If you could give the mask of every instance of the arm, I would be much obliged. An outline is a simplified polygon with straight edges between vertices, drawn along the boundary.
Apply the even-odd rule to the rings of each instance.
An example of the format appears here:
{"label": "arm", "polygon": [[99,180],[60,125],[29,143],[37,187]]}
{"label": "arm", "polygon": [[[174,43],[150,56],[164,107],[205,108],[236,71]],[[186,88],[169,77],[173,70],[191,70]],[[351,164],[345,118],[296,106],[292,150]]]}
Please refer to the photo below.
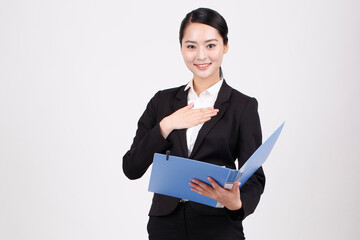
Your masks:
{"label": "arm", "polygon": [[138,128],[134,139],[130,149],[123,157],[123,170],[126,176],[130,179],[136,179],[141,177],[146,171],[152,162],[153,156],[155,152],[162,152],[170,148],[172,144],[164,138],[161,134],[160,127],[158,123],[156,118],[157,114],[157,104],[159,104],[159,96],[161,92],[159,91],[150,101],[147,106],[146,109],[140,118],[138,122]]}
{"label": "arm", "polygon": [[[230,216],[234,220],[238,219],[242,220],[251,213],[253,213],[260,199],[260,196],[264,190],[265,178],[262,168],[259,168],[242,187],[239,192],[239,188],[240,183],[235,183],[231,189],[227,189],[220,187],[211,177],[209,179],[211,186],[194,178],[189,184],[193,187],[190,189],[202,195],[212,198],[226,207],[226,211]],[[262,137],[260,123],[257,108],[257,101],[254,99],[250,99],[240,121],[238,156],[239,165],[244,164],[257,148],[261,145]]]}
{"label": "arm", "polygon": [[126,176],[131,179],[136,179],[141,177],[152,163],[153,156],[155,152],[163,152],[171,147],[173,144],[166,139],[170,133],[174,130],[188,128],[207,121],[217,114],[218,109],[209,108],[193,109],[193,104],[181,108],[161,120],[159,124],[157,121],[157,107],[160,102],[159,97],[161,93],[160,90],[149,102],[145,111],[138,122],[138,128],[130,150],[123,156],[123,170]]}
{"label": "arm", "polygon": [[[257,101],[253,97],[249,102],[243,115],[241,119],[240,125],[239,140],[239,155],[238,157],[239,167],[247,161],[248,159],[256,150],[262,143],[262,136],[259,116],[258,113],[258,105]],[[265,175],[261,166],[248,180],[242,187],[240,190],[240,196],[242,203],[242,209],[238,213],[238,217],[243,219],[255,211],[255,209],[260,200],[260,197],[264,190],[265,184]]]}

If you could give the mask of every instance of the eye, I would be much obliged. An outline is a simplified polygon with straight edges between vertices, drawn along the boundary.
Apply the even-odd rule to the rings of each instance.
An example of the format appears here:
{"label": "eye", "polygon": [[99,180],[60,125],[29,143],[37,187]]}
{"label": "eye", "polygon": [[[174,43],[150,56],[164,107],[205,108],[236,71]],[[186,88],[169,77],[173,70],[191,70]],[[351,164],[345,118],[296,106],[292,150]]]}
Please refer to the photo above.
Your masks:
{"label": "eye", "polygon": [[197,48],[193,45],[188,45],[187,48],[190,49],[194,49]]}
{"label": "eye", "polygon": [[212,48],[216,46],[216,45],[212,43],[206,46],[209,48]]}

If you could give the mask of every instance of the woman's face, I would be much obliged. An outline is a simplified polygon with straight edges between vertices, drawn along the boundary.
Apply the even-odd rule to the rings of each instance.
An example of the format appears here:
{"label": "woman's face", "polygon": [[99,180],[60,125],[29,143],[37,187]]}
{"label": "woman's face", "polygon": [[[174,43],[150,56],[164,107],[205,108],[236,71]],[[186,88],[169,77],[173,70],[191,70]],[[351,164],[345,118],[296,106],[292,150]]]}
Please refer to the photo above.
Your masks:
{"label": "woman's face", "polygon": [[182,41],[181,52],[183,56],[185,64],[188,68],[194,75],[194,79],[202,79],[209,80],[207,79],[218,80],[219,78],[219,68],[222,62],[223,56],[228,50],[228,45],[224,45],[223,40],[217,29],[205,24],[199,23],[191,23],[185,28],[184,35]]}

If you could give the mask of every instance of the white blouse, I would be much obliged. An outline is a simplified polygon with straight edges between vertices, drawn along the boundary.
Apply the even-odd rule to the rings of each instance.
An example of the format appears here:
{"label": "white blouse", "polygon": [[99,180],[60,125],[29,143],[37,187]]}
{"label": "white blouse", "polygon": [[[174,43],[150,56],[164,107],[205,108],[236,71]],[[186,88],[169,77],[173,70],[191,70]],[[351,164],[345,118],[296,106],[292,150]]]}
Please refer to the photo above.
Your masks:
{"label": "white blouse", "polygon": [[[198,96],[194,90],[193,85],[193,81],[190,81],[185,88],[185,92],[188,88],[189,89],[188,98],[187,96],[188,105],[192,103],[194,103],[194,105],[193,109],[205,108],[210,107],[214,107],[215,102],[217,98],[219,91],[223,82],[223,78],[221,80],[203,92]],[[188,150],[188,155],[189,157],[192,151],[198,134],[203,124],[200,124],[193,127],[187,129],[186,133],[186,137]]]}

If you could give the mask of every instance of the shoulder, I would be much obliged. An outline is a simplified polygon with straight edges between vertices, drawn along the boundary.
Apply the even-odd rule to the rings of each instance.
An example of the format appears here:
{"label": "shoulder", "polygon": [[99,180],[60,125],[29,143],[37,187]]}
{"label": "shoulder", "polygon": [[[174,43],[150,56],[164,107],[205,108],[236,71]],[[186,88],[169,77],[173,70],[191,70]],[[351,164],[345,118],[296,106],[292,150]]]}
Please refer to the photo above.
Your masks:
{"label": "shoulder", "polygon": [[153,96],[152,101],[156,101],[169,100],[176,97],[177,96],[182,93],[184,93],[184,90],[186,85],[182,85],[178,87],[177,87],[160,90]]}
{"label": "shoulder", "polygon": [[160,94],[165,96],[169,96],[176,95],[178,92],[183,91],[184,91],[186,85],[180,85],[182,86],[172,88],[164,89],[159,91]]}
{"label": "shoulder", "polygon": [[249,105],[249,104],[253,106],[255,105],[257,108],[258,103],[255,97],[250,96],[243,93],[237,90],[226,84],[226,85],[230,90],[231,88],[231,96],[230,101],[235,103],[239,106],[245,107]]}
{"label": "shoulder", "polygon": [[230,103],[232,111],[234,111],[236,116],[238,116],[238,119],[242,122],[258,122],[259,117],[258,112],[258,103],[256,99],[256,98],[247,95],[231,87],[231,94]]}

